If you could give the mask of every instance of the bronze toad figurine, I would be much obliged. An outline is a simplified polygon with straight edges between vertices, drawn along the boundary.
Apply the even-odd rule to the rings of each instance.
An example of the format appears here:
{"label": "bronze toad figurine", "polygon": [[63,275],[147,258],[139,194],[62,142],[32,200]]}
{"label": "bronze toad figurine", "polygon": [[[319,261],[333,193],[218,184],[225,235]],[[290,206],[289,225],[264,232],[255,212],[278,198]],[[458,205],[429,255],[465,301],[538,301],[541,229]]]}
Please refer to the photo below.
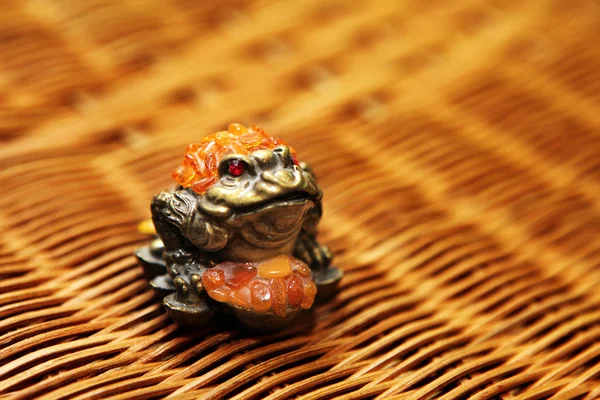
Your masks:
{"label": "bronze toad figurine", "polygon": [[277,329],[285,325],[302,310],[311,308],[314,300],[323,301],[335,294],[342,272],[331,265],[332,255],[328,248],[317,241],[317,226],[322,214],[322,194],[314,174],[306,164],[297,162],[296,152],[281,140],[270,136],[257,126],[247,128],[239,124],[230,124],[228,130],[207,136],[201,143],[188,146],[183,164],[172,173],[178,185],[173,191],[160,192],[151,202],[152,221],[158,237],[151,244],[136,251],[136,255],[156,292],[164,298],[163,302],[172,318],[181,325],[200,326],[219,313],[232,314],[245,325],[264,331]]}

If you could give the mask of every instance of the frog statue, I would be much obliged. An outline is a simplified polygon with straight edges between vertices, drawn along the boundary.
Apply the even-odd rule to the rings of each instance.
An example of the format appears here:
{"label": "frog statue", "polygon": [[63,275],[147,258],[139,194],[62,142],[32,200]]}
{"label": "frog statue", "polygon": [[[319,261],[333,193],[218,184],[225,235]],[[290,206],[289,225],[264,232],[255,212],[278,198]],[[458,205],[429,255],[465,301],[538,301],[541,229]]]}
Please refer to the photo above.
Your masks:
{"label": "frog statue", "polygon": [[232,315],[245,325],[261,331],[271,331],[285,326],[303,310],[311,308],[314,301],[323,301],[334,295],[343,272],[331,265],[332,255],[329,249],[317,241],[317,225],[322,215],[321,192],[314,174],[307,164],[298,162],[296,152],[281,140],[267,135],[261,128],[254,126],[247,128],[240,124],[230,124],[228,130],[205,137],[201,143],[188,145],[183,164],[173,172],[173,178],[178,184],[173,190],[161,192],[154,197],[151,204],[152,220],[157,238],[149,245],[136,250],[136,254],[153,288],[163,299],[164,305],[173,319],[181,325],[201,326],[216,316]]}

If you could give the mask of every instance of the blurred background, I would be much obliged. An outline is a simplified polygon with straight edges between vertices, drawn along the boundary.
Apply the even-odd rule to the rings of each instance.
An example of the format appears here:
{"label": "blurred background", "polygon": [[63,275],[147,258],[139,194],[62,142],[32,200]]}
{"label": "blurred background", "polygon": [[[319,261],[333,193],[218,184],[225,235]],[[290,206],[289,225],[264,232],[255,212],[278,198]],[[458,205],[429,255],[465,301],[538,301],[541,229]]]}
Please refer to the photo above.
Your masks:
{"label": "blurred background", "polygon": [[[0,12],[1,98],[0,132],[4,150],[10,154],[34,147],[57,147],[75,143],[144,145],[144,138],[151,142],[179,137],[180,144],[227,125],[230,120],[259,123],[280,135],[310,127],[352,122],[400,124],[405,118],[453,122],[468,136],[481,125],[499,131],[497,139],[511,138],[551,156],[562,146],[552,146],[547,142],[579,144],[593,127],[599,89],[598,46],[594,46],[600,24],[598,3],[592,0],[488,1],[312,1],[286,2],[241,0],[211,1],[166,0],[94,1],[6,0]],[[581,117],[567,127],[572,112]]]}
{"label": "blurred background", "polygon": [[[285,398],[301,394],[313,398],[403,398],[497,396],[504,398],[593,398],[598,395],[600,273],[600,4],[595,0],[361,0],[357,1],[171,0],[3,0],[0,13],[0,309],[0,393],[18,393],[25,399],[47,394],[51,398],[158,398],[168,395],[178,398]],[[148,217],[150,196],[171,184],[170,173],[180,163],[186,145],[231,123],[260,124],[269,134],[287,140],[316,171],[326,196],[321,235],[346,273],[338,299],[315,310],[315,327],[266,338],[248,337],[242,332],[182,332],[171,323],[149,290],[130,252],[147,240],[135,230],[139,221]]]}

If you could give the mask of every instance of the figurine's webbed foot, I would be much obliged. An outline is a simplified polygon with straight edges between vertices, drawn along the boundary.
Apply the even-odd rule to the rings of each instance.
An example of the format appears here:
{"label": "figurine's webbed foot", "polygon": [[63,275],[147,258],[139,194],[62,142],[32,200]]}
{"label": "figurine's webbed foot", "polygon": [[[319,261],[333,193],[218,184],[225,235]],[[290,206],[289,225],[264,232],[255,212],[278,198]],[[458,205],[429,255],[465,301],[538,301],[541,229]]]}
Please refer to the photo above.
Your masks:
{"label": "figurine's webbed foot", "polygon": [[336,295],[338,290],[338,285],[343,276],[342,270],[336,267],[329,267],[325,269],[317,271],[313,271],[312,276],[317,288],[317,292],[315,301],[318,303],[322,303],[330,299]]}
{"label": "figurine's webbed foot", "polygon": [[162,299],[175,291],[175,287],[171,278],[168,274],[164,274],[154,277],[150,282],[150,284],[157,296]]}
{"label": "figurine's webbed foot", "polygon": [[164,247],[162,241],[159,239],[154,239],[151,244],[137,249],[134,254],[143,268],[145,278],[149,281],[157,296],[163,298],[171,293],[175,290],[171,277],[167,273],[167,269],[163,257]]}
{"label": "figurine's webbed foot", "polygon": [[163,303],[172,319],[180,325],[183,326],[200,326],[205,324],[212,318],[212,313],[204,299],[199,298],[194,302],[184,301],[180,301],[178,293],[172,293],[164,298]]}
{"label": "figurine's webbed foot", "polygon": [[148,280],[151,280],[155,277],[167,273],[166,267],[164,261],[162,257],[162,251],[159,253],[154,252],[151,245],[147,245],[137,249],[136,248],[135,255],[143,269],[145,278]]}

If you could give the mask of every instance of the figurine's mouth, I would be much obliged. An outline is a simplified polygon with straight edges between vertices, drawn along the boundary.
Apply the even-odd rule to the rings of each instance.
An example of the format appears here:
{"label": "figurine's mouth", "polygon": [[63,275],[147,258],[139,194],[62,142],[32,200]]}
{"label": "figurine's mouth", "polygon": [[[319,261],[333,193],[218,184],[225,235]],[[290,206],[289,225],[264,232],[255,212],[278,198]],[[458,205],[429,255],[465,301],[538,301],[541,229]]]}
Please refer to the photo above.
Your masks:
{"label": "figurine's mouth", "polygon": [[265,211],[283,207],[287,207],[302,206],[309,203],[314,204],[315,201],[313,196],[306,192],[302,191],[298,191],[274,197],[264,202],[253,205],[238,208],[234,210],[235,218],[237,218],[251,214],[259,214]]}
{"label": "figurine's mouth", "polygon": [[248,243],[258,247],[280,247],[295,239],[310,208],[314,207],[314,200],[310,195],[301,193],[295,193],[273,198],[269,201],[241,211],[237,210],[230,216],[229,223],[233,226],[241,226],[241,234]]}

